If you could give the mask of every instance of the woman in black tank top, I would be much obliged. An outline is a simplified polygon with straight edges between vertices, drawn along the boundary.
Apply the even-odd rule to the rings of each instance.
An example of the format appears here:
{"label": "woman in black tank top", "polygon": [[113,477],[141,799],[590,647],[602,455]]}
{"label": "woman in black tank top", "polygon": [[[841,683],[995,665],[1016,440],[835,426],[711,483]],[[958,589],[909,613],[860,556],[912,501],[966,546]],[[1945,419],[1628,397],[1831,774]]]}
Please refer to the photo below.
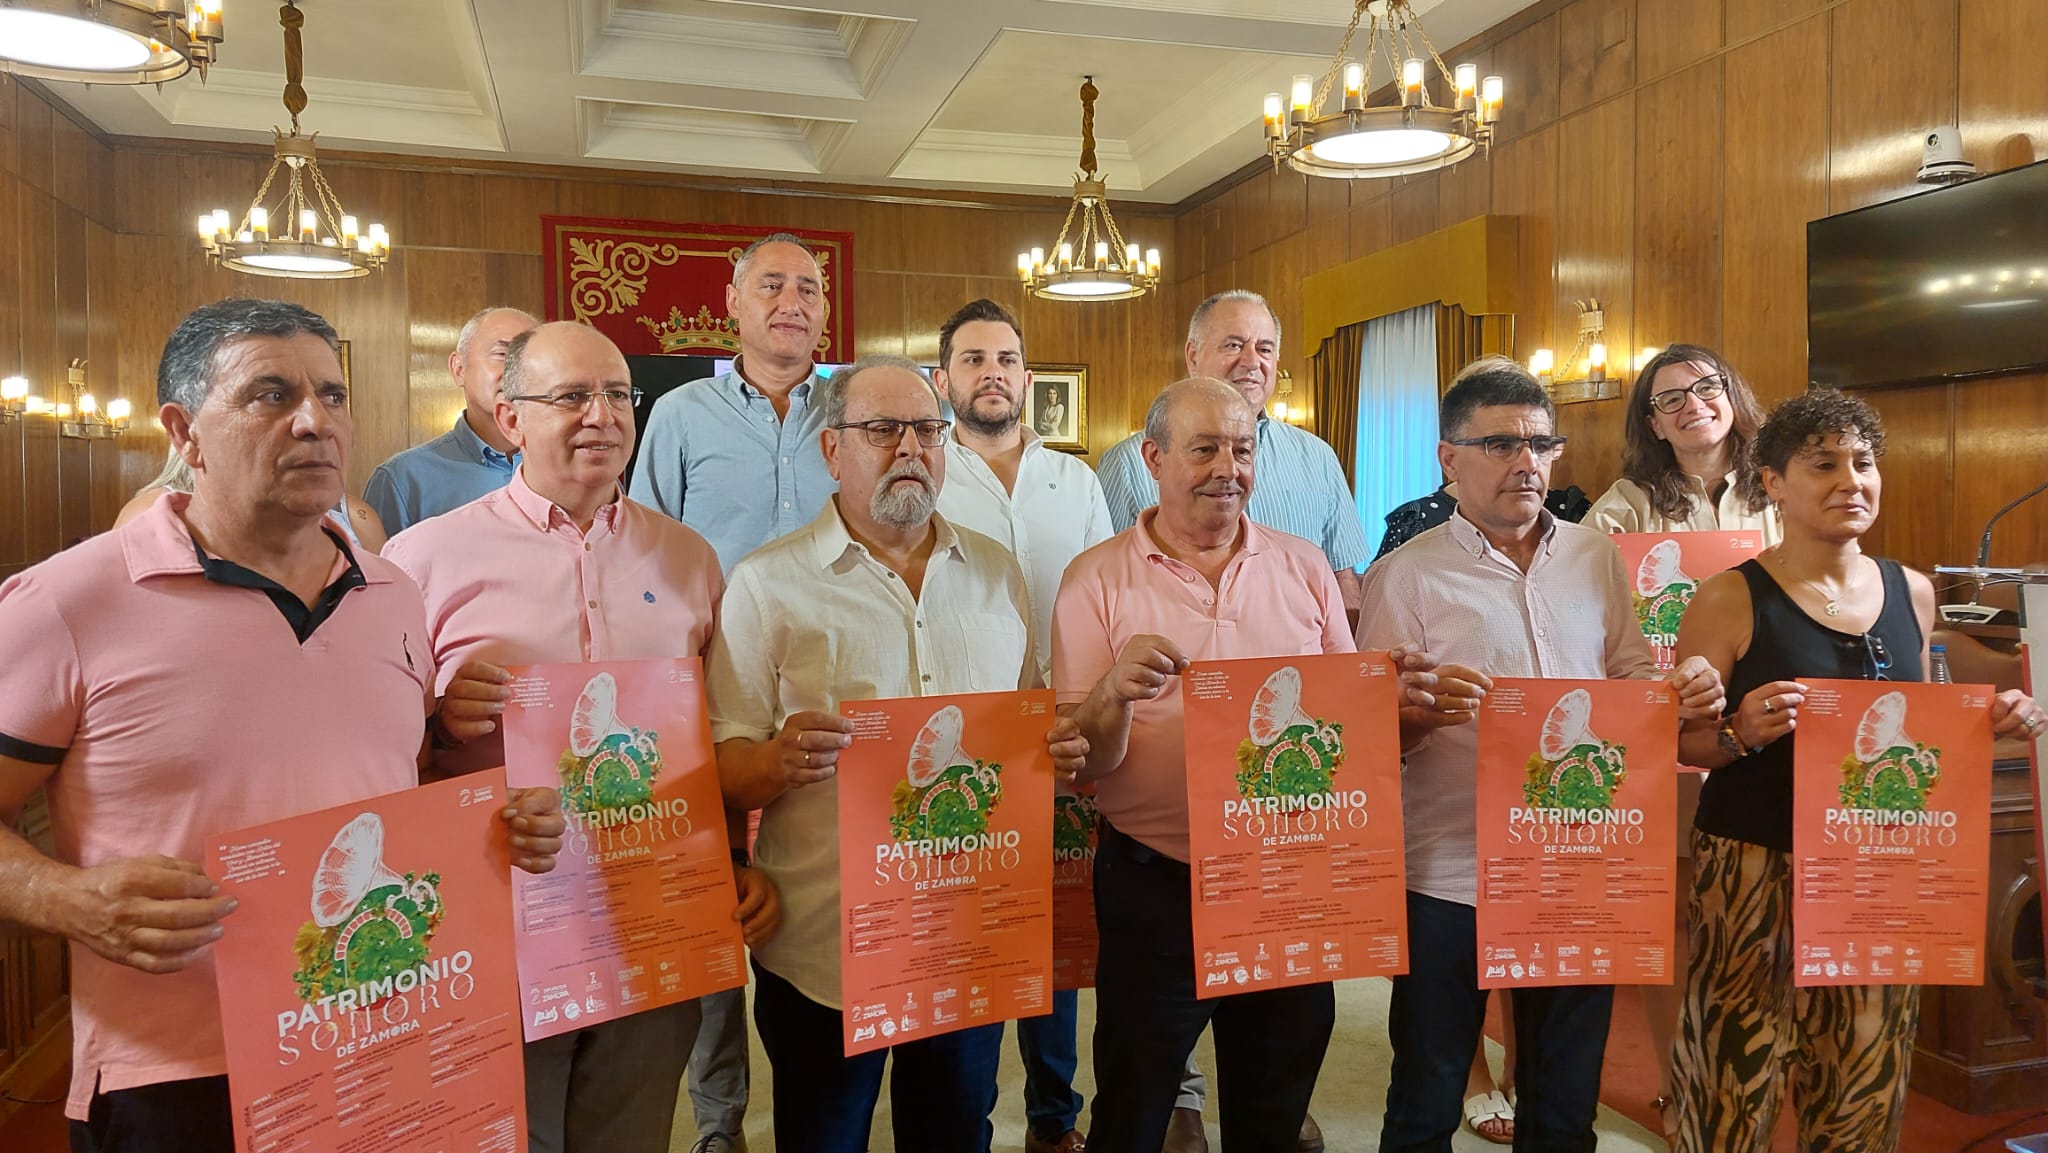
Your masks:
{"label": "woman in black tank top", "polygon": [[[1780,510],[1785,536],[1778,547],[1701,585],[1681,624],[1677,656],[1705,656],[1728,686],[1728,710],[1720,726],[1692,725],[1681,736],[1681,762],[1709,768],[1693,835],[1695,879],[1687,908],[1691,957],[1675,1057],[1676,1153],[1767,1153],[1786,1085],[1792,1084],[1800,1148],[1889,1153],[1897,1147],[1919,1005],[1919,988],[1903,984],[1796,988],[1793,981],[1791,832],[1793,742],[1808,679],[1921,680],[1935,596],[1926,576],[1862,553],[1859,542],[1878,514],[1883,430],[1877,415],[1862,401],[1821,388],[1782,403],[1759,431],[1754,449],[1767,493]],[[2001,694],[1991,707],[1994,733],[2023,735],[2042,722],[2038,704],[2016,692]]]}

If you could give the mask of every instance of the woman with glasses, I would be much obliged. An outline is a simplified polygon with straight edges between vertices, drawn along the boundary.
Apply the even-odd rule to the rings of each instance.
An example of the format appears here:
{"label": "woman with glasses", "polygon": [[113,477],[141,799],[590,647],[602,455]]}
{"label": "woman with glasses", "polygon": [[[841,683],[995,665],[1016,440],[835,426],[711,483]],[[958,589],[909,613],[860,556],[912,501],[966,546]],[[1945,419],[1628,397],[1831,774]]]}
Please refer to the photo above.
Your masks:
{"label": "woman with glasses", "polygon": [[[1780,525],[1767,500],[1749,452],[1763,414],[1744,378],[1714,351],[1695,345],[1677,344],[1666,349],[1641,369],[1627,400],[1622,476],[1595,502],[1584,523],[1615,533],[1662,533],[1682,531],[1756,531],[1767,545],[1779,540]],[[1672,985],[1640,987],[1659,1074],[1659,1091],[1651,1106],[1658,1111],[1667,1138],[1673,1130],[1672,1053],[1685,968],[1682,955],[1674,966]],[[1699,773],[1682,772],[1679,779],[1678,814],[1681,829],[1690,827],[1703,783]],[[1691,886],[1690,849],[1681,838],[1676,879],[1681,893]]]}
{"label": "woman with glasses", "polygon": [[[1864,553],[1859,542],[1878,514],[1884,432],[1876,413],[1860,399],[1818,388],[1779,405],[1759,431],[1754,448],[1763,487],[1782,518],[1783,539],[1759,558],[1703,581],[1680,626],[1678,658],[1702,656],[1722,672],[1730,710],[1719,723],[1690,723],[1681,735],[1681,759],[1710,769],[1692,833],[1695,879],[1687,908],[1692,951],[1674,1067],[1678,1153],[1766,1153],[1787,1083],[1791,1085],[1801,1148],[1888,1153],[1897,1143],[1920,999],[1916,986],[1886,985],[1795,988],[1791,971],[1793,737],[1809,678],[1921,680],[1936,601],[1928,577]],[[2044,725],[2038,704],[2014,690],[1997,696],[1990,709],[1995,734],[2028,735]]]}
{"label": "woman with glasses", "polygon": [[1768,544],[1776,542],[1780,531],[1748,453],[1763,415],[1747,382],[1718,354],[1697,345],[1677,344],[1663,351],[1641,370],[1628,397],[1622,475],[1594,504],[1584,523],[1616,533],[1759,530]]}

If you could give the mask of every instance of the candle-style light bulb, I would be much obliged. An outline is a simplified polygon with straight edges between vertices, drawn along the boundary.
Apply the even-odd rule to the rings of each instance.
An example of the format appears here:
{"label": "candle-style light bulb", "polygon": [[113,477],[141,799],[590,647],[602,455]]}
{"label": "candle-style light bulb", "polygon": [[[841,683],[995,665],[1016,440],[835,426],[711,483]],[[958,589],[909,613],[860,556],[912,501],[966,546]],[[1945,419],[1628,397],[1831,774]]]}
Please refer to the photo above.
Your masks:
{"label": "candle-style light bulb", "polygon": [[318,218],[316,212],[311,209],[303,209],[299,215],[299,230],[304,238],[309,239],[317,232]]}
{"label": "candle-style light bulb", "polygon": [[1279,93],[1269,93],[1265,96],[1263,109],[1265,130],[1268,137],[1277,138],[1284,134],[1285,119],[1282,99]]}
{"label": "candle-style light bulb", "polygon": [[1110,247],[1107,241],[1098,241],[1094,247],[1094,266],[1098,269],[1106,268],[1108,264]]}
{"label": "candle-style light bulb", "polygon": [[1342,74],[1343,78],[1344,106],[1347,110],[1363,108],[1365,93],[1364,88],[1366,71],[1363,62],[1347,61],[1343,67]]}
{"label": "candle-style light bulb", "polygon": [[90,392],[80,393],[77,399],[77,407],[80,414],[86,416],[92,415],[98,411],[98,403],[96,397]]}
{"label": "candle-style light bulb", "polygon": [[1045,264],[1045,254],[1042,248],[1035,246],[1030,251],[1030,261],[1034,270],[1044,269]]}
{"label": "candle-style light bulb", "polygon": [[342,215],[341,220],[342,243],[344,247],[354,247],[355,239],[359,232],[358,219],[352,215]]}
{"label": "candle-style light bulb", "polygon": [[29,385],[27,379],[21,376],[11,376],[0,380],[0,401],[13,402],[23,400],[28,394]]}
{"label": "candle-style light bulb", "polygon": [[1073,259],[1073,249],[1071,243],[1061,243],[1058,248],[1057,259],[1058,271],[1065,272],[1071,270]]}
{"label": "candle-style light bulb", "polygon": [[1020,280],[1027,282],[1032,278],[1033,268],[1031,255],[1027,252],[1018,254],[1017,267]]}
{"label": "candle-style light bulb", "polygon": [[1292,119],[1297,122],[1305,120],[1309,117],[1313,98],[1313,78],[1304,74],[1294,76],[1291,85],[1290,101]]}
{"label": "candle-style light bulb", "polygon": [[1135,243],[1127,243],[1125,254],[1125,266],[1127,270],[1135,271],[1142,263],[1142,254],[1139,245]]}
{"label": "candle-style light bulb", "polygon": [[1504,93],[1504,83],[1501,76],[1486,76],[1481,87],[1480,108],[1482,122],[1494,123],[1500,116]]}
{"label": "candle-style light bulb", "polygon": [[1404,104],[1421,104],[1423,100],[1425,73],[1423,60],[1415,58],[1410,58],[1404,62],[1402,72],[1402,87]]}
{"label": "candle-style light bulb", "polygon": [[115,398],[108,403],[105,409],[108,420],[118,425],[126,422],[132,416],[132,404],[125,398]]}
{"label": "candle-style light bulb", "polygon": [[1554,371],[1554,351],[1546,348],[1539,348],[1532,355],[1529,366],[1532,374],[1541,377],[1549,377]]}
{"label": "candle-style light bulb", "polygon": [[269,224],[267,209],[259,206],[251,208],[249,216],[250,229],[258,239],[267,239]]}
{"label": "candle-style light bulb", "polygon": [[1160,265],[1160,252],[1156,247],[1146,250],[1145,262],[1150,274],[1156,277],[1159,273]]}
{"label": "candle-style light bulb", "polygon": [[198,217],[197,224],[197,232],[202,241],[211,242],[216,233],[214,216],[209,212]]}
{"label": "candle-style light bulb", "polygon": [[1478,80],[1476,65],[1467,63],[1458,65],[1454,70],[1455,106],[1459,111],[1475,111],[1477,106]]}

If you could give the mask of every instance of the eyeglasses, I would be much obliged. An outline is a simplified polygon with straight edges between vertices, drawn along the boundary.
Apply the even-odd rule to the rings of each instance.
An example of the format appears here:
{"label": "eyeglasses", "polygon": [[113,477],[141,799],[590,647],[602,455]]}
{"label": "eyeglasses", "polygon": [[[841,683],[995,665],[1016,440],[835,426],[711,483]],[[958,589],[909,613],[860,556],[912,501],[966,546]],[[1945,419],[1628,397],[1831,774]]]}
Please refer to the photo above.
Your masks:
{"label": "eyeglasses", "polygon": [[1711,401],[1725,394],[1729,386],[1728,378],[1720,373],[1700,378],[1685,389],[1672,389],[1654,393],[1650,398],[1651,408],[1666,415],[1676,413],[1686,406],[1690,397],[1695,396],[1704,401]]}
{"label": "eyeglasses", "polygon": [[564,412],[585,412],[593,400],[599,398],[613,411],[623,411],[636,406],[642,398],[642,390],[636,386],[629,388],[609,388],[600,390],[574,389],[552,394],[509,395],[505,399],[516,402],[532,402],[545,404]]}
{"label": "eyeglasses", "polygon": [[1569,438],[1562,436],[1547,436],[1525,437],[1496,435],[1481,437],[1453,439],[1446,442],[1455,446],[1481,448],[1488,457],[1500,461],[1514,460],[1526,448],[1537,461],[1546,461],[1556,458],[1562,451]]}
{"label": "eyeglasses", "polygon": [[951,422],[941,419],[909,421],[893,419],[876,419],[863,422],[849,422],[829,426],[836,430],[861,429],[872,446],[880,448],[892,448],[900,444],[905,428],[914,429],[917,442],[923,448],[934,448],[943,445]]}
{"label": "eyeglasses", "polygon": [[1881,639],[1873,634],[1866,634],[1861,638],[1864,651],[1864,663],[1865,679],[1876,681],[1889,681],[1887,673],[1892,666],[1892,661]]}

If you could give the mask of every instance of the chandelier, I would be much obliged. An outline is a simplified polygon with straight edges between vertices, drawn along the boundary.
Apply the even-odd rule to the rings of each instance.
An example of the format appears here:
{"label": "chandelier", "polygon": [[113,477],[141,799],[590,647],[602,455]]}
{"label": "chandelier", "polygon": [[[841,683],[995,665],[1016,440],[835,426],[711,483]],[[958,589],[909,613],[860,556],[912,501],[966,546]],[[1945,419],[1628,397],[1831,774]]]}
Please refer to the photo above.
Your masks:
{"label": "chandelier", "polygon": [[[318,135],[301,136],[298,118],[309,102],[303,85],[303,52],[300,29],[305,19],[292,0],[279,13],[284,33],[287,80],[282,101],[291,115],[291,134],[274,129],[274,160],[240,223],[232,227],[226,208],[198,217],[198,232],[208,257],[224,268],[257,275],[312,279],[358,278],[385,266],[391,242],[382,223],[372,223],[366,231],[359,231],[357,218],[346,213],[318,166],[315,144]],[[282,174],[286,183],[280,200],[272,207],[266,199]]]}
{"label": "chandelier", "polygon": [[1160,282],[1160,253],[1155,247],[1142,253],[1138,244],[1126,242],[1107,206],[1106,182],[1099,176],[1094,137],[1094,102],[1099,93],[1088,75],[1079,91],[1082,104],[1082,146],[1070,209],[1051,250],[1036,247],[1017,256],[1018,279],[1036,296],[1048,299],[1120,300],[1141,297]]}
{"label": "chandelier", "polygon": [[220,0],[192,0],[188,5],[170,0],[0,0],[0,70],[40,79],[102,84],[147,84],[174,81],[196,66],[203,77],[223,38]]}
{"label": "chandelier", "polygon": [[[1282,161],[1306,175],[1354,179],[1410,175],[1448,167],[1490,145],[1502,104],[1503,82],[1497,75],[1480,82],[1475,65],[1463,64],[1450,71],[1423,30],[1409,0],[1357,0],[1350,23],[1319,85],[1310,75],[1295,75],[1286,106],[1277,92],[1264,97],[1264,125],[1268,148],[1276,168]],[[1398,89],[1398,103],[1375,107],[1367,103],[1375,63],[1382,60]],[[1430,103],[1428,77],[1431,64],[1454,96],[1450,108]],[[1361,23],[1369,14],[1368,41],[1362,61],[1346,57]],[[1326,106],[1341,77],[1341,106]]]}

